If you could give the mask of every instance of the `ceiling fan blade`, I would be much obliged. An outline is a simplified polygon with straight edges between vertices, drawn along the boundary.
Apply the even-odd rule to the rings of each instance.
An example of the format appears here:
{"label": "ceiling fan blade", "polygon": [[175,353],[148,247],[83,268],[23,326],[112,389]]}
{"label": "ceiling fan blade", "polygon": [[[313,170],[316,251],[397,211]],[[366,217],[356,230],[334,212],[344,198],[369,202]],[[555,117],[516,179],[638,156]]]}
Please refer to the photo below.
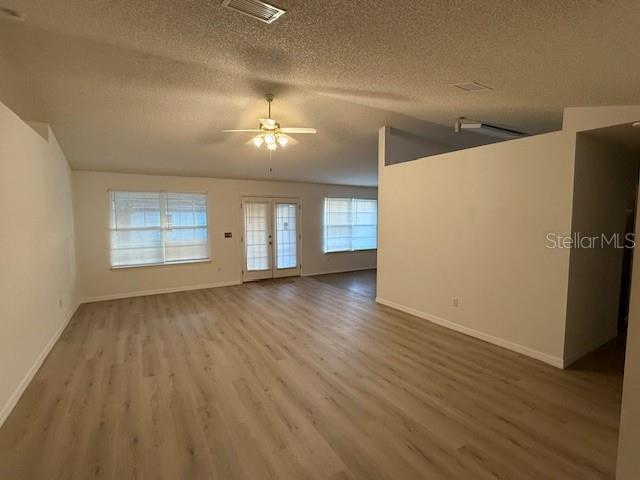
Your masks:
{"label": "ceiling fan blade", "polygon": [[258,133],[262,130],[258,129],[235,129],[233,130],[222,130],[222,132],[231,133]]}
{"label": "ceiling fan blade", "polygon": [[280,132],[284,133],[305,134],[313,134],[317,133],[316,129],[314,128],[298,127],[288,127],[286,128],[282,128],[281,127]]}
{"label": "ceiling fan blade", "polygon": [[276,127],[276,121],[273,119],[270,118],[266,119],[262,118],[260,119],[259,119],[261,126],[262,124],[265,128],[272,129]]}
{"label": "ceiling fan blade", "polygon": [[280,137],[284,137],[287,139],[288,145],[295,145],[299,143],[299,141],[288,135],[280,133]]}

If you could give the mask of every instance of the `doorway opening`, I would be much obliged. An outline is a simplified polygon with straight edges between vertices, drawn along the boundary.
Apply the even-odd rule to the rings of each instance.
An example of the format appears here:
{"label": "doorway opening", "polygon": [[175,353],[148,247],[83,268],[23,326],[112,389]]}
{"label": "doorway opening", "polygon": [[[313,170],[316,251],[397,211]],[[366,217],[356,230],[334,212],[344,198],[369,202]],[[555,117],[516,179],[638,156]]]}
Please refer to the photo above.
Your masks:
{"label": "doorway opening", "polygon": [[[631,290],[632,269],[634,253],[634,249],[629,248],[625,248],[623,252],[621,276],[620,297],[618,315],[618,336],[626,336],[628,324]],[[638,193],[638,185],[637,183],[632,198],[629,199],[629,205],[626,210],[625,215],[625,238],[633,238],[636,230],[637,197]]]}
{"label": "doorway opening", "polygon": [[243,232],[241,239],[243,255],[242,278],[243,282],[301,275],[301,251],[300,246],[302,237],[300,229],[301,221],[301,204],[299,198],[281,197],[252,197],[248,196],[242,198],[241,204]]}
{"label": "doorway opening", "polygon": [[579,133],[576,138],[572,223],[572,237],[574,244],[570,252],[566,331],[565,336],[565,365],[572,365],[572,368],[605,371],[619,376],[621,382],[623,372],[634,254],[640,165],[640,143],[637,130],[626,124]]}

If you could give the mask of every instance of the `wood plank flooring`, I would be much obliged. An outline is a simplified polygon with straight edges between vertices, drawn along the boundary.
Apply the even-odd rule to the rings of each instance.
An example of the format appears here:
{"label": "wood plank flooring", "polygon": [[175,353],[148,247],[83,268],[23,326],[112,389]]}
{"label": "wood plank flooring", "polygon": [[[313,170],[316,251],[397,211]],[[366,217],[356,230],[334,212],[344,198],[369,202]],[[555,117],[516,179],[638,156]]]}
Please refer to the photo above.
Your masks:
{"label": "wood plank flooring", "polygon": [[311,277],[314,279],[349,291],[355,293],[374,299],[376,295],[376,269],[365,270],[345,273],[337,273],[318,275]]}
{"label": "wood plank flooring", "polygon": [[587,370],[562,371],[374,303],[371,299],[307,277],[229,287],[118,300],[82,305],[0,432],[0,478],[5,479],[278,479],[394,479],[613,479],[622,381],[620,375]]}

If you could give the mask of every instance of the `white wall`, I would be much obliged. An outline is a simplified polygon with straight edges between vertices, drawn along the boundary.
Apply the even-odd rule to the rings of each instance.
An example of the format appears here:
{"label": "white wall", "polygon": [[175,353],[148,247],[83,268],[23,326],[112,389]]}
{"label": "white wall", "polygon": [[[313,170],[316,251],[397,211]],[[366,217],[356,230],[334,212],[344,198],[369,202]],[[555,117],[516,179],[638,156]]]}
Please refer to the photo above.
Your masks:
{"label": "white wall", "polygon": [[[15,49],[0,49],[0,91],[0,102],[23,118],[37,119],[34,115],[39,100],[30,84],[30,80],[28,74],[27,76],[20,64],[20,59]],[[3,21],[2,28],[8,26]]]}
{"label": "white wall", "polygon": [[[625,231],[627,209],[633,209],[635,203],[638,174],[638,161],[625,149],[586,133],[577,135],[576,142],[574,192],[572,222],[572,234],[586,238],[603,234],[609,237],[617,234],[622,242]],[[618,332],[618,317],[623,257],[623,249],[611,246],[595,246],[598,248],[575,248],[571,250],[570,257],[569,283],[564,356],[566,366],[615,337]]]}
{"label": "white wall", "polygon": [[[570,232],[573,171],[576,151],[576,132],[616,125],[640,120],[640,106],[566,108],[561,132],[486,146],[384,167],[384,158],[389,129],[381,129],[379,149],[379,216],[378,293],[380,301],[463,332],[562,366],[564,353],[563,341],[566,318],[563,314],[562,299],[567,300],[569,265],[569,251],[555,250],[544,252],[539,248],[543,240],[528,241],[545,231]],[[637,254],[634,263],[618,458],[617,479],[636,480],[640,468],[640,278]],[[454,295],[460,297],[460,308],[451,307],[450,300]],[[412,211],[412,222],[400,217],[406,211]],[[636,236],[640,228],[639,216],[636,221]]]}
{"label": "white wall", "polygon": [[[377,188],[335,186],[315,184],[235,180],[225,179],[119,174],[76,171],[72,174],[77,238],[78,274],[83,299],[108,298],[152,291],[159,291],[190,287],[237,283],[241,281],[242,253],[240,241],[241,225],[240,197],[244,195],[274,196],[279,195],[300,197],[302,203],[302,275],[371,268],[376,267],[376,251],[370,251],[323,254],[322,249],[324,196],[358,196],[364,198],[377,198]],[[212,262],[206,263],[110,270],[108,224],[108,189],[131,190],[197,191],[208,192]],[[224,238],[224,232],[233,232],[232,239]]]}
{"label": "white wall", "polygon": [[[640,120],[640,106],[566,108],[562,131],[418,159],[385,167],[385,155],[392,151],[410,150],[398,136],[389,135],[389,128],[381,128],[379,147],[379,200],[378,301],[561,367],[565,366],[565,331],[569,277],[569,249],[545,249],[545,235],[549,233],[570,234],[577,132]],[[453,297],[459,298],[459,308],[452,305]]]}
{"label": "white wall", "polygon": [[[379,188],[378,301],[405,310],[464,332],[527,354],[557,366],[562,364],[569,251],[544,247],[547,232],[570,233],[573,168],[567,154],[569,147],[566,135],[553,133],[433,156],[387,167],[380,158]],[[381,144],[388,139],[383,128],[381,132]],[[453,297],[459,298],[459,307],[453,306]],[[384,152],[390,145],[380,145],[379,151]]]}
{"label": "white wall", "polygon": [[385,158],[385,164],[390,165],[398,163],[405,162],[424,157],[495,143],[500,141],[499,139],[475,133],[468,130],[455,134],[449,130],[457,139],[457,144],[439,142],[428,136],[426,131],[418,134],[394,127],[387,127],[387,138],[390,140],[386,143]]}
{"label": "white wall", "polygon": [[[636,253],[632,277],[631,298],[625,364],[621,419],[618,449],[617,474],[616,479],[621,480],[637,480],[640,475],[640,359],[640,269],[638,257]],[[636,238],[640,238],[640,216],[636,215]]]}
{"label": "white wall", "polygon": [[[640,338],[640,270],[636,254],[631,285],[631,303],[629,313],[629,328],[627,332],[627,351],[625,360],[624,381],[622,392],[622,413],[620,419],[620,439],[618,443],[618,467],[616,476],[617,480],[637,480],[640,472]],[[640,218],[636,217],[636,238],[640,233]]]}
{"label": "white wall", "polygon": [[71,316],[77,307],[75,272],[74,235],[70,170],[64,155],[49,127],[39,129],[49,138],[44,138],[0,102],[0,250],[2,254],[2,267],[0,271],[0,424],[4,421]]}

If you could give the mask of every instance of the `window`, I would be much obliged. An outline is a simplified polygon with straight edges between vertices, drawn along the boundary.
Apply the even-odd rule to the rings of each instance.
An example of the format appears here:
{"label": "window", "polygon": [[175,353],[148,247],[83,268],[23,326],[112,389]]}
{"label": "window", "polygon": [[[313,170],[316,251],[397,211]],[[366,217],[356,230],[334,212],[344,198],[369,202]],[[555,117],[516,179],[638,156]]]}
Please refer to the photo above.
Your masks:
{"label": "window", "polygon": [[331,252],[373,249],[377,248],[377,200],[373,199],[343,198],[325,198],[324,248],[325,253]]}
{"label": "window", "polygon": [[111,207],[110,225],[111,247],[111,266],[116,267],[181,263],[207,260],[209,256],[207,213],[207,194],[188,193],[139,192],[110,191]]}

